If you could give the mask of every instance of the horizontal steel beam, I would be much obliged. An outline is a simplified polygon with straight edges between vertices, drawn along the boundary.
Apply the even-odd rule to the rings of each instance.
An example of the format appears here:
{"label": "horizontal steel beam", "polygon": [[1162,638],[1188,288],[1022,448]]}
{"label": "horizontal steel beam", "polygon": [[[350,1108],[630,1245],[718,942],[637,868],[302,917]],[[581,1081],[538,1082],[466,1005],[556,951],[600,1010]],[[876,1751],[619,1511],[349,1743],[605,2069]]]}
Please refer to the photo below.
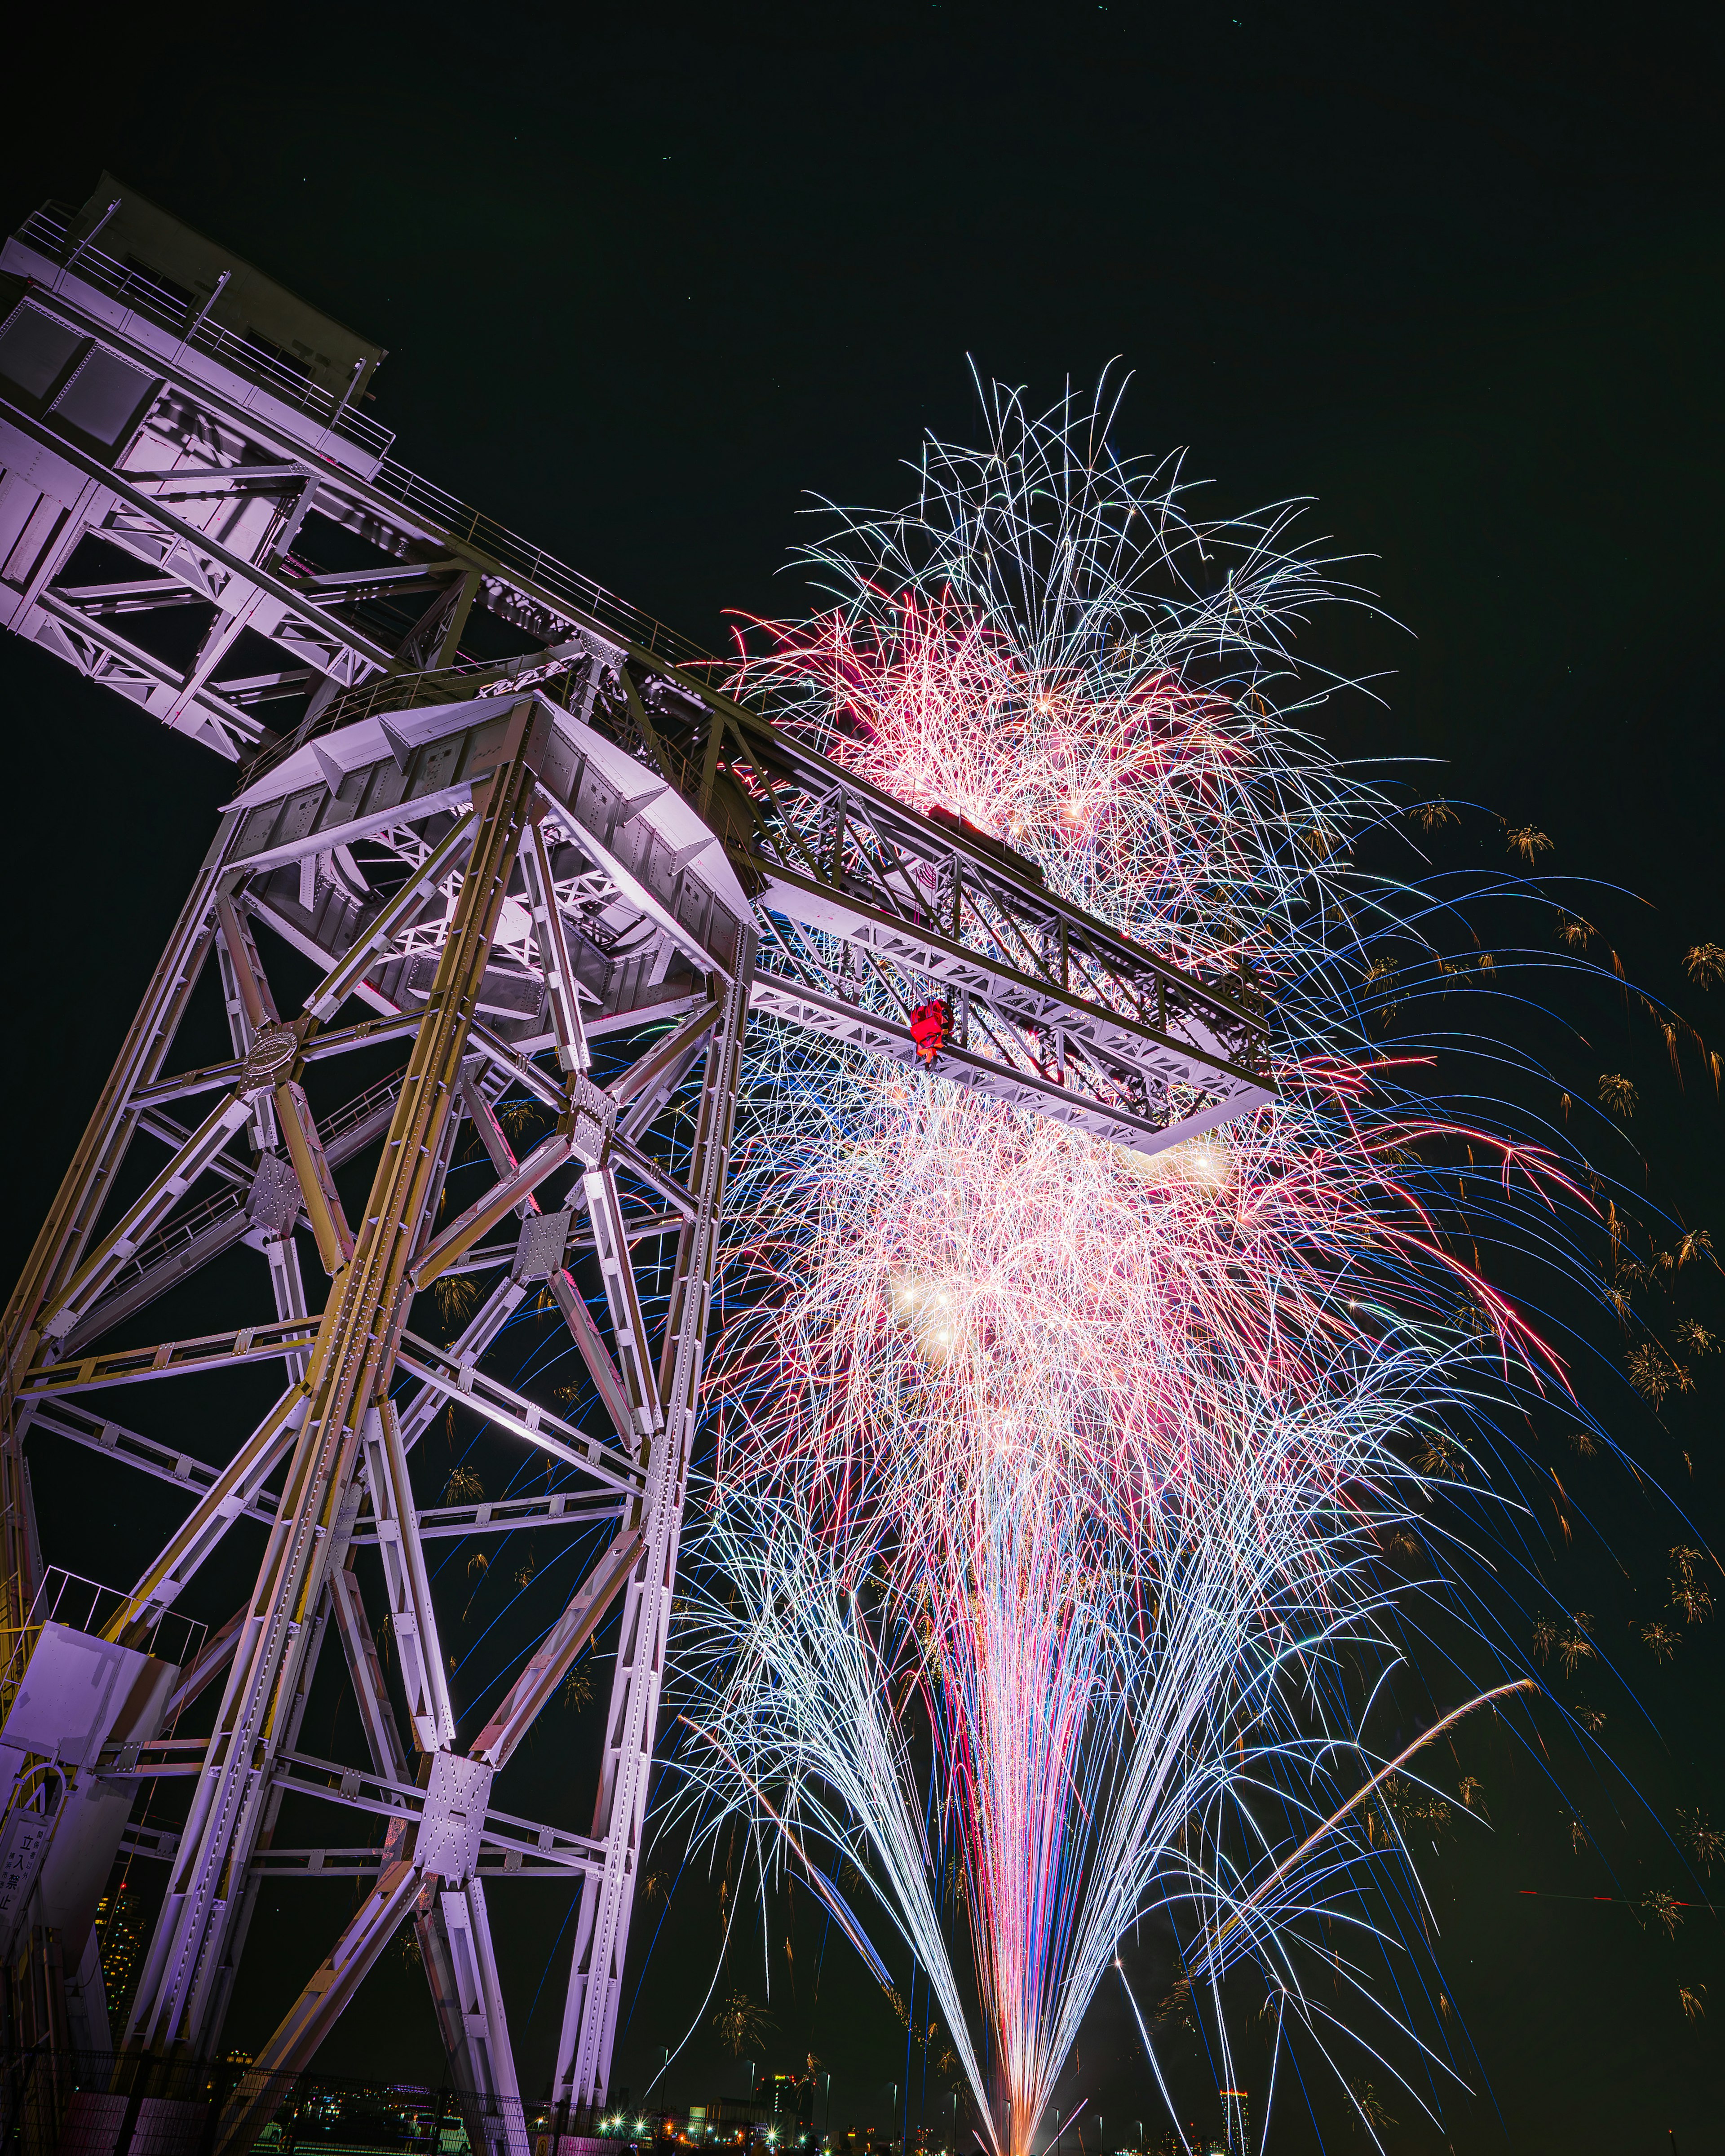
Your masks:
{"label": "horizontal steel beam", "polygon": [[[941,1077],[974,1088],[1024,1111],[1051,1117],[1105,1141],[1150,1155],[1225,1122],[1274,1097],[1262,1089],[1242,1090],[1232,1100],[1166,1126],[1126,1109],[1106,1105],[1084,1093],[951,1045],[941,1051],[936,1067]],[[907,1027],[778,976],[757,974],[751,987],[751,1009],[915,1070],[923,1067]]]}
{"label": "horizontal steel beam", "polygon": [[204,498],[223,495],[235,487],[309,482],[314,476],[310,465],[295,461],[274,464],[203,468],[181,466],[162,475],[139,475],[137,484],[154,485],[157,500],[184,496]]}
{"label": "horizontal steel beam", "polygon": [[451,1363],[445,1351],[407,1331],[397,1355],[397,1368],[415,1377],[445,1397],[467,1405],[481,1416],[625,1496],[637,1496],[644,1488],[645,1476],[639,1465],[629,1455],[584,1432],[465,1362]]}
{"label": "horizontal steel beam", "polygon": [[323,636],[334,639],[381,672],[393,671],[395,655],[369,637],[335,619],[326,608],[319,608],[288,581],[264,566],[232,552],[198,526],[182,519],[112,467],[43,424],[0,389],[0,406],[7,422],[42,447],[69,463],[146,520],[185,544],[195,556],[205,557],[222,567],[244,588],[259,590],[276,600],[284,611]]}
{"label": "horizontal steel beam", "polygon": [[[197,1497],[216,1487],[222,1471],[172,1447],[90,1413],[69,1400],[38,1407],[32,1417],[30,1431],[47,1433],[124,1465]],[[551,1526],[587,1528],[622,1517],[627,1502],[619,1495],[554,1493],[429,1507],[414,1514],[421,1540],[530,1530]],[[259,1491],[236,1514],[267,1528],[277,1517],[275,1496]],[[351,1537],[356,1546],[374,1545],[378,1537],[368,1515],[362,1515]]]}
{"label": "horizontal steel beam", "polygon": [[[425,1809],[426,1792],[413,1784],[398,1782],[369,1769],[356,1768],[295,1751],[277,1753],[275,1783],[284,1792],[316,1797],[391,1819],[419,1815]],[[591,1838],[487,1806],[485,1815],[484,1842],[494,1849],[551,1861],[564,1871],[585,1871],[603,1855],[603,1845]]]}
{"label": "horizontal steel beam", "polygon": [[321,1318],[316,1315],[261,1322],[215,1334],[72,1358],[32,1369],[19,1385],[19,1398],[40,1399],[84,1392],[110,1384],[132,1383],[278,1358],[314,1347]]}
{"label": "horizontal steel beam", "polygon": [[[216,1488],[223,1471],[120,1424],[93,1414],[71,1401],[59,1401],[37,1408],[31,1419],[31,1434],[41,1430],[113,1460],[181,1489],[195,1498]],[[269,1491],[259,1491],[243,1505],[238,1514],[266,1527],[274,1524],[276,1515],[275,1499]]]}
{"label": "horizontal steel beam", "polygon": [[[305,1064],[324,1060],[355,1050],[411,1036],[418,1029],[420,1014],[413,1010],[390,1018],[378,1017],[316,1034],[302,1047],[300,1060]],[[238,1058],[177,1073],[139,1089],[133,1100],[136,1106],[165,1103],[208,1091],[234,1086],[244,1073],[244,1058]]]}
{"label": "horizontal steel beam", "polygon": [[[416,1512],[414,1517],[420,1540],[533,1530],[557,1525],[581,1530],[623,1517],[627,1502],[619,1496],[553,1493],[543,1496],[477,1502],[463,1505],[435,1507]],[[363,1516],[350,1537],[355,1547],[375,1546],[378,1539],[375,1522]]]}

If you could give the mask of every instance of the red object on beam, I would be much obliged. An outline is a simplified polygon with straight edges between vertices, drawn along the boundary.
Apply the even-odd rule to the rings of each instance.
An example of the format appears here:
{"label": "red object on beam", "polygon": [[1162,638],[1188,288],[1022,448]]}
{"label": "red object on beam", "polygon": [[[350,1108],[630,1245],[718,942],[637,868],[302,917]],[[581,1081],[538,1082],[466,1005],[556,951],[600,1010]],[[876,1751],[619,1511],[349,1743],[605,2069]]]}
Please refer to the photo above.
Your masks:
{"label": "red object on beam", "polygon": [[954,1021],[949,1003],[936,998],[911,1009],[909,1028],[918,1056],[924,1063],[931,1065],[952,1039]]}

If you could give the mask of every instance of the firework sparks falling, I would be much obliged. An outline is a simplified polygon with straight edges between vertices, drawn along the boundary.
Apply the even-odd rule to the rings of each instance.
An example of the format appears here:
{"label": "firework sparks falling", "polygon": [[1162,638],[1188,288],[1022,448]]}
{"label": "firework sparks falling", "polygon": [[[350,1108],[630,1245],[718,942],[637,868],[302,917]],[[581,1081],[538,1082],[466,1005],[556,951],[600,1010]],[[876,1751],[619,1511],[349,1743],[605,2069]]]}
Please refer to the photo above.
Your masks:
{"label": "firework sparks falling", "polygon": [[1289,543],[1297,503],[1231,521],[1199,517],[1177,461],[1125,462],[1106,447],[1118,402],[1105,388],[1088,409],[1071,396],[1040,420],[997,385],[984,393],[993,439],[984,449],[927,444],[917,504],[896,517],[843,515],[834,540],[803,556],[812,580],[838,602],[806,625],[768,624],[768,648],[742,658],[735,685],[850,767],[919,808],[942,808],[1034,859],[1064,895],[1185,964],[1227,964],[1299,938],[1304,884],[1315,866],[1343,873],[1348,843],[1386,807],[1290,718],[1319,706],[1335,683],[1294,663],[1293,634],[1317,607],[1356,598],[1317,556]]}
{"label": "firework sparks falling", "polygon": [[[1150,1902],[1184,1907],[1190,1964],[1214,1987],[1244,1958],[1299,1989],[1288,1925],[1347,1878],[1328,1842],[1264,1891],[1277,1832],[1343,1804],[1300,1702],[1371,1639],[1386,1603],[1375,1559],[1385,1533],[1410,1519],[1422,1480],[1411,1469],[1439,1388],[1462,1395],[1487,1360],[1523,1345],[1514,1318],[1479,1287],[1482,1329],[1446,1327],[1455,1285],[1387,1159],[1314,1147],[1325,1114],[1357,1132],[1360,1104],[1314,1096],[1147,1161],[928,1081],[829,1072],[792,1187],[784,1138],[745,1152],[744,1187],[801,1225],[792,1243],[759,1226],[784,1278],[728,1336],[734,1435],[706,1551],[726,1584],[685,1649],[716,1673],[697,1719],[700,1784],[766,1794],[814,1880],[854,1863],[931,1979],[980,2104],[1024,2146],[1121,1936]],[[984,2072],[943,1927],[942,1882],[957,1872],[996,2072]],[[1369,1280],[1358,1260],[1368,1237],[1382,1254]]]}
{"label": "firework sparks falling", "polygon": [[918,505],[898,519],[850,519],[812,562],[839,603],[742,665],[740,684],[841,762],[919,806],[956,813],[1032,859],[1050,884],[1153,949],[1204,972],[1250,963],[1279,996],[1278,1100],[1250,1118],[1145,1159],[945,1086],[765,1036],[738,1149],[734,1306],[715,1373],[728,1430],[722,1478],[702,1548],[714,1581],[682,1649],[696,1675],[687,1801],[753,1812],[877,1969],[880,1958],[834,1881],[850,1867],[926,1972],[996,2148],[1023,2156],[1096,1989],[1134,1921],[1160,1907],[1228,2053],[1221,1987],[1230,1968],[1255,1965],[1286,2024],[1322,2032],[1308,1958],[1340,1982],[1343,1961],[1314,1931],[1353,1892],[1359,1868],[1406,1862],[1399,1825],[1358,1799],[1385,1775],[1359,1735],[1359,1677],[1398,1661],[1384,1549],[1406,1543],[1430,1477],[1463,1478],[1503,1387],[1551,1382],[1552,1358],[1434,1224],[1435,1158],[1462,1152],[1548,1213],[1578,1194],[1543,1154],[1430,1114],[1400,1088],[1406,1067],[1370,1039],[1354,991],[1366,984],[1380,1033],[1396,1013],[1370,937],[1396,908],[1352,857],[1387,808],[1295,721],[1330,685],[1295,668],[1292,629],[1335,590],[1313,558],[1287,547],[1286,511],[1231,526],[1193,521],[1174,470],[1122,465],[1106,449],[1111,408],[1031,418],[997,392],[988,449],[927,449]]}

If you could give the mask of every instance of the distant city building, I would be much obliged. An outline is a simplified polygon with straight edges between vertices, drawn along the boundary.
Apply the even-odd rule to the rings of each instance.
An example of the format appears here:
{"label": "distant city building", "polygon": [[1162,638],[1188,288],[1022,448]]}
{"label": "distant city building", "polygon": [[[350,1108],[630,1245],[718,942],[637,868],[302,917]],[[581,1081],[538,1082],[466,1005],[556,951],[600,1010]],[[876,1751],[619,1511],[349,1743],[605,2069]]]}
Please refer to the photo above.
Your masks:
{"label": "distant city building", "polygon": [[1251,2139],[1248,2092],[1243,2088],[1223,2088],[1218,2091],[1223,2105],[1227,2156],[1251,2156]]}
{"label": "distant city building", "polygon": [[122,2032],[141,1969],[145,1923],[137,1892],[123,1883],[99,1900],[95,1919],[110,2032]]}
{"label": "distant city building", "polygon": [[704,2137],[717,2143],[763,2143],[792,2150],[813,2140],[816,2081],[812,2072],[805,2074],[765,2073],[758,2078],[751,2096],[714,2097],[689,2111],[688,2134],[691,2142]]}
{"label": "distant city building", "polygon": [[783,2129],[789,2128],[794,2133],[813,2130],[815,2081],[813,2072],[799,2075],[780,2073],[762,2075],[756,2086],[756,2101],[767,2106],[768,2115]]}

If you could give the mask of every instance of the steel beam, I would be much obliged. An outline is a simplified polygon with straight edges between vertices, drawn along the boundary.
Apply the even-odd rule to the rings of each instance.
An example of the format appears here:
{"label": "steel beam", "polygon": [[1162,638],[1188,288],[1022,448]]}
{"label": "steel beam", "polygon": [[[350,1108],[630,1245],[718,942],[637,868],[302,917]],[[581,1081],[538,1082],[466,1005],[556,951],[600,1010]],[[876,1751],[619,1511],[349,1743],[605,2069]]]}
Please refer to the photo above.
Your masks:
{"label": "steel beam", "polygon": [[664,1430],[643,1445],[648,1481],[640,1517],[644,1532],[640,1556],[624,1594],[593,1835],[604,1845],[603,1870],[583,1889],[553,2083],[557,2103],[585,2115],[605,2102],[649,1781],[681,1527],[695,1431],[724,1183],[735,1115],[753,951],[746,938],[710,1040],[689,1180],[697,1210],[680,1239],[658,1389],[664,1412]]}
{"label": "steel beam", "polygon": [[373,1531],[382,1561],[390,1631],[394,1640],[411,1724],[422,1753],[452,1748],[455,1740],[455,1725],[419,1537],[400,1430],[393,1405],[387,1400],[366,1410],[362,1430],[365,1478],[371,1498]]}
{"label": "steel beam", "polygon": [[[52,410],[0,409],[1,621],[228,758],[260,741],[6,1315],[0,1420],[0,1622],[23,1624],[36,1578],[21,1430],[99,1450],[185,1489],[193,1511],[121,1603],[123,1626],[167,1609],[237,1519],[265,1530],[254,1595],[182,1675],[178,1707],[228,1673],[208,1745],[146,1748],[136,1773],[196,1771],[198,1785],[141,1990],[132,2046],[213,2046],[260,1876],[300,1864],[268,1845],[287,1787],[388,1815],[378,1887],[270,2045],[272,2061],[303,2062],[410,1906],[477,2149],[515,2084],[469,1820],[484,1811],[483,1861],[585,1872],[555,2090],[579,2112],[604,2098],[653,1752],[742,1029],[747,1012],[907,1064],[909,1003],[944,992],[957,1021],[939,1075],[1148,1152],[1271,1098],[1263,996],[1248,978],[1198,978],[1061,901],[1029,862],[942,810],[925,817],[853,778],[712,687],[701,655],[548,557],[382,456],[389,439],[336,394],[295,383],[202,312],[193,323],[139,296],[135,272],[44,214],[5,249],[14,301],[138,377],[139,411],[110,456],[67,434]],[[464,1758],[455,1750],[421,1547],[426,1536],[613,1518],[619,1531]],[[595,1438],[476,1367],[544,1265],[483,1243],[489,1225],[539,1212],[534,1185],[572,1160],[586,1224],[606,1296],[603,1332],[563,1263],[547,1280],[612,1429]],[[617,1594],[624,1604],[593,1838],[498,1822],[484,1794]],[[289,1389],[224,1467],[205,1467],[79,1404],[92,1391],[283,1361]],[[450,1399],[573,1467],[588,1487],[535,1499],[416,1510],[406,1476],[411,1449]],[[200,1338],[94,1353],[114,1325],[243,1239],[267,1257],[276,1317]],[[341,1628],[376,1773],[370,1779],[294,1752],[322,1626]],[[357,1542],[378,1548],[431,1791],[413,1788],[352,1560]],[[411,1033],[408,1072],[314,1125],[300,1083],[311,1060]],[[658,1194],[680,1227],[670,1312],[654,1354],[630,1252],[646,1229],[619,1202],[623,1177]],[[508,1267],[458,1340],[439,1349],[404,1332],[415,1285],[480,1263]],[[218,951],[233,1059],[168,1077],[165,1060],[208,951]],[[457,1132],[457,1082],[498,1180],[440,1235],[434,1218]],[[252,936],[263,921],[324,974],[298,1020],[282,1024]],[[156,660],[116,624],[167,607],[209,608],[189,668]],[[326,569],[289,557],[311,508],[394,558],[375,569]],[[557,1137],[518,1163],[486,1095],[506,1081],[553,1111]],[[647,1133],[705,1054],[695,1153],[685,1177]],[[458,649],[472,607],[536,635],[545,649],[484,666]],[[388,1129],[364,1217],[346,1220],[330,1170]],[[143,1127],[171,1156],[135,1206],[116,1196],[130,1137]],[[397,593],[431,597],[412,629],[376,636],[341,609]],[[86,535],[131,554],[137,578],[69,581]],[[302,1216],[333,1279],[324,1312],[308,1317],[295,1230]],[[600,1099],[588,1076],[593,1041],[633,1032],[634,1061]],[[300,685],[311,694],[287,742],[264,736],[252,702]],[[274,671],[220,679],[243,629],[274,644]],[[194,1132],[162,1111],[200,1092],[220,1096]],[[391,1377],[418,1377],[391,1439]],[[227,1188],[206,1208],[191,1194],[198,1173]],[[382,1015],[337,1028],[349,996]],[[247,1128],[259,1168],[226,1147]],[[360,1519],[362,1455],[377,1506]]]}
{"label": "steel beam", "polygon": [[642,1472],[634,1460],[533,1403],[463,1359],[456,1360],[408,1332],[398,1351],[398,1365],[444,1398],[468,1405],[485,1419],[610,1489],[632,1499],[639,1496],[643,1486]]}
{"label": "steel beam", "polygon": [[542,819],[535,821],[522,855],[522,868],[531,902],[536,939],[557,1037],[558,1061],[565,1073],[584,1072],[591,1067],[591,1053],[586,1038],[575,970],[570,957],[566,932],[556,896],[551,860]]}
{"label": "steel beam", "polygon": [[[632,1449],[635,1428],[634,1405],[615,1362],[592,1318],[571,1275],[561,1265],[551,1273],[547,1284],[618,1436]],[[514,1174],[518,1163],[491,1105],[467,1073],[464,1073],[464,1097],[471,1117],[500,1178]],[[517,1209],[523,1218],[539,1211],[536,1198],[530,1191]]]}
{"label": "steel beam", "polygon": [[6,1309],[0,1372],[0,1620],[15,1635],[23,1626],[37,1585],[24,1531],[27,1507],[15,1407],[17,1383],[41,1344],[40,1317],[60,1296],[82,1257],[138,1125],[135,1092],[157,1076],[213,940],[214,905],[226,873],[226,859],[239,820],[225,817],[129,1030],[103,1093]]}
{"label": "steel beam", "polygon": [[[306,1410],[241,1645],[236,1652],[182,1846],[151,1946],[126,2040],[135,2053],[198,2039],[208,2001],[210,1971],[220,1960],[230,1904],[220,1885],[229,1871],[244,1873],[257,1834],[270,1753],[300,1671],[300,1633],[324,1583],[324,1541],[355,1471],[359,1429],[367,1407],[386,1397],[402,1322],[407,1265],[431,1192],[429,1170],[451,1111],[472,1017],[528,808],[546,726],[530,702],[519,706],[497,742],[470,860],[351,1263],[336,1281],[305,1375]],[[366,1958],[364,1926],[346,1946],[337,1974]]]}

